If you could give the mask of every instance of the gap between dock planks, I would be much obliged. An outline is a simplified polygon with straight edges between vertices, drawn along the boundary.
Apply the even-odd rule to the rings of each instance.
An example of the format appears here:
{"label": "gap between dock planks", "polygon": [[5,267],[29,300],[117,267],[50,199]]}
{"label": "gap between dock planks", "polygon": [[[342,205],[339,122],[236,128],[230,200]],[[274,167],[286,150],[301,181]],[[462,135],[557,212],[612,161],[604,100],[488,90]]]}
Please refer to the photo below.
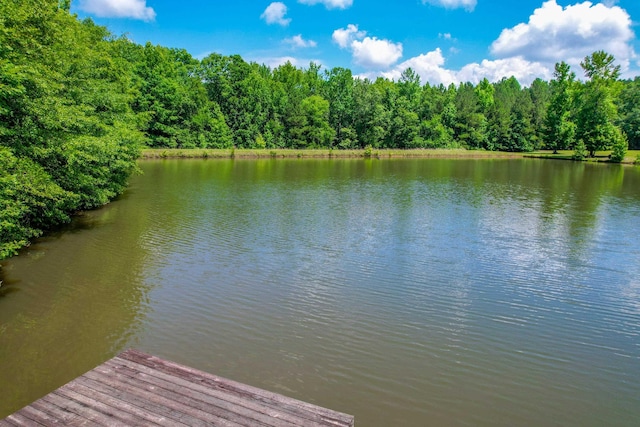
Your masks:
{"label": "gap between dock planks", "polygon": [[128,350],[0,421],[0,427],[11,426],[50,426],[54,425],[77,426],[220,426],[237,427],[241,426],[290,427],[352,427],[355,417],[210,374],[134,350]]}

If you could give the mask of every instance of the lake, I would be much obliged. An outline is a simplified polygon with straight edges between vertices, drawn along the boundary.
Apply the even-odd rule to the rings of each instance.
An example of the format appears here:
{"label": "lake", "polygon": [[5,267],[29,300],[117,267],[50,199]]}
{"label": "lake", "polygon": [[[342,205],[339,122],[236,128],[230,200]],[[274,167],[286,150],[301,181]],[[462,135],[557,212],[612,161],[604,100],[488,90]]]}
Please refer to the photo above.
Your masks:
{"label": "lake", "polygon": [[0,418],[9,414],[127,348],[131,347],[229,378],[354,415],[358,426],[513,426],[637,426],[640,415],[640,168],[531,159],[503,160],[435,159],[215,160],[144,160],[125,195],[105,208],[80,215],[71,225],[42,238],[14,258],[3,262],[0,295]]}

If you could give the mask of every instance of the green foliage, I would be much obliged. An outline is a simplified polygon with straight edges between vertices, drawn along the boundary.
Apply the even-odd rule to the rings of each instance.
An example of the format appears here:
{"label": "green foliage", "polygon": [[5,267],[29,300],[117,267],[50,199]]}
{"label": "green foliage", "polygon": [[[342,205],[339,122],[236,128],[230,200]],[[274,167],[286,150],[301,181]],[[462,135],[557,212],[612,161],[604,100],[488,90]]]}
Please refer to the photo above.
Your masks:
{"label": "green foliage", "polygon": [[617,103],[620,114],[618,124],[627,136],[629,141],[629,147],[632,149],[640,149],[640,77],[637,77],[633,80],[624,82],[620,96]]}
{"label": "green foliage", "polygon": [[405,70],[397,81],[381,78],[373,80],[355,78],[347,68],[324,70],[312,62],[306,70],[287,63],[274,69],[245,61],[238,55],[226,56],[214,53],[199,61],[183,49],[136,44],[123,37],[114,39],[105,28],[69,14],[69,0],[7,0],[0,3],[0,189],[0,258],[6,257],[51,226],[67,221],[71,212],[102,205],[123,191],[142,145],[163,148],[223,148],[235,155],[235,147],[265,149],[294,148],[365,149],[367,157],[380,148],[465,148],[527,152],[545,146],[553,150],[572,148],[577,139],[575,158],[582,158],[599,150],[613,148],[612,161],[622,161],[627,150],[627,136],[633,148],[640,144],[640,80],[619,82],[620,69],[611,55],[600,51],[588,56],[581,64],[589,81],[579,84],[566,63],[557,64],[554,80],[548,83],[538,79],[525,89],[513,76],[492,84],[486,78],[476,84],[430,86],[412,69]]}
{"label": "green foliage", "polygon": [[253,148],[262,149],[266,148],[266,143],[264,137],[261,135],[263,134],[259,134],[255,137],[255,141],[254,146]]}
{"label": "green foliage", "polygon": [[573,103],[575,74],[570,70],[570,66],[564,62],[556,64],[555,68],[554,79],[551,83],[551,89],[552,97],[547,110],[543,139],[546,147],[553,150],[555,154],[559,150],[567,149],[574,145],[576,126],[572,119],[573,115],[572,108]]}
{"label": "green foliage", "polygon": [[324,147],[330,145],[335,135],[335,132],[329,123],[329,102],[318,95],[313,95],[302,100],[300,107],[300,126],[291,130],[298,148],[305,147],[313,148]]}
{"label": "green foliage", "polygon": [[9,256],[50,227],[66,222],[74,211],[104,204],[121,192],[138,156],[142,136],[136,129],[139,121],[131,110],[130,78],[125,60],[120,57],[107,31],[89,21],[79,21],[68,13],[68,3],[54,0],[8,0],[0,4],[0,165],[0,225],[0,259]]}
{"label": "green foliage", "polygon": [[580,161],[585,159],[589,154],[587,150],[586,146],[582,140],[578,140],[578,141],[575,146],[574,153],[572,157],[575,161],[576,160]]}
{"label": "green foliage", "polygon": [[581,63],[586,75],[590,80],[583,85],[579,92],[577,99],[578,104],[576,137],[583,140],[590,156],[594,156],[596,151],[610,149],[619,140],[621,131],[616,124],[618,114],[617,107],[614,101],[619,88],[617,79],[619,75],[619,66],[613,66],[614,57],[602,51],[598,51],[589,56]]}
{"label": "green foliage", "polygon": [[615,163],[619,163],[623,161],[626,155],[628,148],[628,142],[624,134],[623,134],[616,128],[616,133],[615,142],[613,143],[613,147],[610,160]]}
{"label": "green foliage", "polygon": [[41,166],[29,159],[15,157],[10,150],[4,147],[0,147],[0,163],[4,166],[0,171],[0,259],[14,255],[20,247],[27,245],[30,239],[40,236],[43,230],[49,227],[69,220],[69,211],[77,204],[77,195],[62,189],[47,173]]}

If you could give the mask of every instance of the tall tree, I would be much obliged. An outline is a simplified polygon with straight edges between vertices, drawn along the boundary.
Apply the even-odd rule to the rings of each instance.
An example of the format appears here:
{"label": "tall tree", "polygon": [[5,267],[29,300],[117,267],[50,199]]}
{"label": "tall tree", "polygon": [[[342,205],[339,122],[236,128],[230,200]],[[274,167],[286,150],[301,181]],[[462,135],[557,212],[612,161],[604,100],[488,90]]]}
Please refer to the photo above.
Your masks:
{"label": "tall tree", "polygon": [[619,125],[628,137],[630,149],[640,149],[640,77],[636,77],[634,80],[626,81],[623,86],[622,91],[618,99],[618,106],[620,114]]}
{"label": "tall tree", "polygon": [[555,64],[554,80],[551,81],[551,100],[547,110],[544,131],[544,143],[547,148],[552,149],[555,155],[559,150],[571,148],[574,143],[576,128],[575,124],[572,120],[572,110],[575,75],[571,70],[569,65],[563,61]]}
{"label": "tall tree", "polygon": [[583,86],[579,94],[577,122],[577,138],[583,141],[592,158],[596,151],[609,149],[615,146],[620,147],[627,144],[626,138],[616,123],[618,113],[614,100],[620,87],[618,79],[620,72],[620,66],[614,65],[615,60],[613,56],[603,51],[598,51],[585,58],[581,65],[588,80]]}
{"label": "tall tree", "polygon": [[549,82],[537,78],[532,83],[528,89],[533,105],[531,113],[531,124],[534,130],[533,139],[533,145],[534,149],[540,149],[544,143],[544,133],[547,110],[550,103],[551,93]]}
{"label": "tall tree", "polygon": [[487,129],[488,125],[487,120],[480,103],[477,91],[471,83],[461,83],[457,90],[454,102],[455,103],[456,117],[454,126],[455,138],[465,147],[473,149],[487,148]]}
{"label": "tall tree", "polygon": [[330,107],[329,117],[330,123],[335,131],[337,145],[344,148],[353,148],[353,140],[352,136],[356,134],[353,128],[354,107],[353,94],[354,80],[350,69],[335,67],[325,73],[326,82],[324,86],[324,98],[329,101]]}

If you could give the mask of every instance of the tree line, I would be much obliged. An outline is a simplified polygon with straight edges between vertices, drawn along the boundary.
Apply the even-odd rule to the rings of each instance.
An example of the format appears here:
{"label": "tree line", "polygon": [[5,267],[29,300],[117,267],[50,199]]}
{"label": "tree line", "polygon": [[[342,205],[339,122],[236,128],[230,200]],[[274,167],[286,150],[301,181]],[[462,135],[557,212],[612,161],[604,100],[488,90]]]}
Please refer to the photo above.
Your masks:
{"label": "tree line", "polygon": [[529,151],[542,148],[575,150],[577,158],[594,154],[596,150],[613,149],[612,160],[621,160],[628,145],[640,149],[640,78],[622,81],[613,56],[598,51],[583,60],[584,79],[579,79],[566,63],[558,63],[552,81],[536,80],[525,88],[513,77],[492,83],[485,79],[477,84],[431,85],[408,68],[397,81],[381,78],[374,81],[355,77],[349,69],[338,67],[324,70],[314,62],[304,69],[288,63],[272,68],[245,60],[237,55],[212,54],[199,61],[183,49],[134,43],[125,37],[114,37],[107,29],[69,14],[69,0],[2,0],[0,8],[0,259],[11,255],[47,228],[69,221],[70,213],[103,205],[123,190],[142,147],[193,148],[329,148],[333,149],[374,148],[455,148],[514,151]]}
{"label": "tree line", "polygon": [[639,123],[640,79],[622,81],[614,58],[605,52],[595,52],[582,63],[585,79],[579,79],[565,62],[557,64],[554,79],[550,81],[538,79],[525,88],[513,76],[491,84],[486,78],[477,84],[433,85],[421,81],[417,73],[409,67],[396,82],[381,77],[374,81],[355,77],[349,69],[337,67],[325,70],[313,62],[306,68],[295,67],[289,62],[272,69],[264,65],[247,62],[237,55],[227,56],[214,53],[201,60],[195,59],[184,50],[126,42],[136,77],[141,83],[140,99],[133,109],[152,118],[143,130],[149,147],[194,148],[322,148],[351,149],[369,146],[376,148],[459,148],[510,151],[530,151],[540,149],[575,149],[583,142],[589,155],[629,142],[633,148],[640,147]]}

